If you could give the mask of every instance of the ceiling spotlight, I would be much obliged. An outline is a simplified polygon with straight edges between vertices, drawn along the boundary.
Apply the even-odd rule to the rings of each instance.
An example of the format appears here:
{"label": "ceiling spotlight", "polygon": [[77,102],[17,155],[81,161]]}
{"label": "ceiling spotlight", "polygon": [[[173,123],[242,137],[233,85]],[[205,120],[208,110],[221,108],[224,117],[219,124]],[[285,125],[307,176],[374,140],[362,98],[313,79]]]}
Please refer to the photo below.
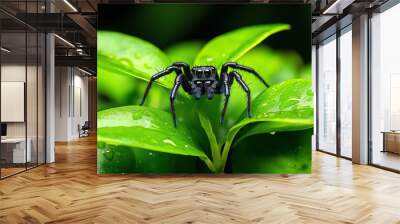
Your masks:
{"label": "ceiling spotlight", "polygon": [[65,4],[69,6],[69,8],[71,8],[74,12],[78,12],[78,10],[67,0],[63,0]]}
{"label": "ceiling spotlight", "polygon": [[91,76],[93,75],[89,72],[79,67],[78,66],[78,70],[90,76]]}
{"label": "ceiling spotlight", "polygon": [[56,34],[53,35],[58,38],[60,40],[69,46],[73,48],[75,48],[75,45],[74,45],[70,42],[60,36]]}
{"label": "ceiling spotlight", "polygon": [[325,15],[339,15],[343,13],[343,10],[353,3],[356,0],[336,0],[335,2],[334,0],[332,4],[328,6],[328,8],[323,11],[322,14]]}
{"label": "ceiling spotlight", "polygon": [[1,49],[0,47],[1,51],[3,51],[7,53],[10,53],[12,51],[4,47],[1,47]]}

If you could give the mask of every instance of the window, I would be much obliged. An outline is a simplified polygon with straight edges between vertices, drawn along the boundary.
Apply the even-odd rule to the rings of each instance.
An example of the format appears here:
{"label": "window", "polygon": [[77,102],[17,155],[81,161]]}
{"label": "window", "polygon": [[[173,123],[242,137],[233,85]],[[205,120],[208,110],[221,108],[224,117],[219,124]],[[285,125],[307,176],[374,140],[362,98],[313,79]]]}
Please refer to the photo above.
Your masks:
{"label": "window", "polygon": [[340,39],[340,155],[345,157],[352,158],[352,38],[351,25],[343,30]]}
{"label": "window", "polygon": [[375,14],[371,19],[371,46],[371,70],[371,96],[370,100],[371,108],[370,114],[371,126],[371,139],[372,143],[371,160],[373,164],[397,170],[400,170],[400,100],[400,65],[398,55],[400,51],[400,32],[394,27],[398,27],[398,23],[400,20],[400,6],[399,4],[379,14]]}
{"label": "window", "polygon": [[324,151],[332,153],[336,153],[336,75],[337,77],[336,68],[336,36],[331,36],[326,42],[319,45],[318,52],[318,115],[318,149]]}

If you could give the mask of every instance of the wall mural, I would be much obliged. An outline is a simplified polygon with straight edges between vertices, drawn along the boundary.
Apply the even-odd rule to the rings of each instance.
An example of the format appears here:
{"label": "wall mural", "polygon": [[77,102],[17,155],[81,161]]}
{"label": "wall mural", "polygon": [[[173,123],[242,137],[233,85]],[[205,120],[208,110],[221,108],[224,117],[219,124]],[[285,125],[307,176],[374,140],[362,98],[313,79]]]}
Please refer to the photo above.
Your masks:
{"label": "wall mural", "polygon": [[98,23],[98,131],[98,174],[119,173],[311,173],[311,139],[313,132],[313,95],[311,83],[311,15],[309,5],[273,5],[253,4],[249,5],[177,4],[139,4],[135,5],[100,5]]}

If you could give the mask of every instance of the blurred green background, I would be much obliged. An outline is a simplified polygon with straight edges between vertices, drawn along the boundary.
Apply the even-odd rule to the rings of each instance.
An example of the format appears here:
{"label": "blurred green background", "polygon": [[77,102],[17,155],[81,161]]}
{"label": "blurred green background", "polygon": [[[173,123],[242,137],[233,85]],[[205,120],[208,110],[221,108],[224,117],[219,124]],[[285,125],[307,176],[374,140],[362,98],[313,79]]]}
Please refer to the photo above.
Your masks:
{"label": "blurred green background", "polygon": [[237,28],[250,25],[270,23],[286,23],[292,26],[291,30],[271,37],[266,40],[267,45],[276,50],[288,50],[298,52],[306,65],[311,63],[311,13],[309,5],[287,5],[253,4],[218,5],[202,4],[168,4],[163,4],[112,5],[99,5],[98,30],[104,30],[117,31],[132,35],[148,41],[165,50],[171,46],[185,41],[194,40],[207,41],[218,35]]}
{"label": "blurred green background", "polygon": [[[309,5],[277,5],[255,4],[174,4],[160,4],[112,5],[99,5],[98,30],[115,31],[138,37],[151,43],[164,51],[170,59],[171,63],[175,61],[182,61],[191,64],[195,56],[205,43],[214,37],[237,28],[251,25],[277,23],[286,23],[291,25],[291,29],[272,36],[242,57],[238,62],[252,67],[262,74],[269,84],[275,84],[293,78],[310,78],[311,70],[311,28],[310,24],[311,16]],[[112,73],[98,76],[98,87],[99,97],[98,110],[119,106],[132,105],[137,105],[147,83],[128,76]],[[169,93],[155,86],[148,101],[150,106],[167,109],[169,104],[158,97]],[[98,73],[110,73],[99,67]]]}

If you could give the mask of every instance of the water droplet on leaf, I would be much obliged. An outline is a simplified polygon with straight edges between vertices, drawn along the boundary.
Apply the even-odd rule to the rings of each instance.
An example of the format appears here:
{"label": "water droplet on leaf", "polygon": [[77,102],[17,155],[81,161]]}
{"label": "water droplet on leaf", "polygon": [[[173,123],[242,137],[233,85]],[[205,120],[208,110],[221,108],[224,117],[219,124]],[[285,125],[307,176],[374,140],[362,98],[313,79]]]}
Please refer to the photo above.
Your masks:
{"label": "water droplet on leaf", "polygon": [[137,59],[141,59],[142,57],[142,56],[139,52],[135,52],[134,54],[134,58]]}
{"label": "water droplet on leaf", "polygon": [[132,68],[133,67],[132,62],[128,59],[123,58],[119,60],[120,63],[130,68]]}
{"label": "water droplet on leaf", "polygon": [[173,140],[168,139],[164,139],[163,142],[167,144],[169,144],[173,146],[176,146],[175,142],[171,141]]}
{"label": "water droplet on leaf", "polygon": [[146,63],[145,62],[143,66],[147,69],[151,69],[152,67],[150,64]]}

